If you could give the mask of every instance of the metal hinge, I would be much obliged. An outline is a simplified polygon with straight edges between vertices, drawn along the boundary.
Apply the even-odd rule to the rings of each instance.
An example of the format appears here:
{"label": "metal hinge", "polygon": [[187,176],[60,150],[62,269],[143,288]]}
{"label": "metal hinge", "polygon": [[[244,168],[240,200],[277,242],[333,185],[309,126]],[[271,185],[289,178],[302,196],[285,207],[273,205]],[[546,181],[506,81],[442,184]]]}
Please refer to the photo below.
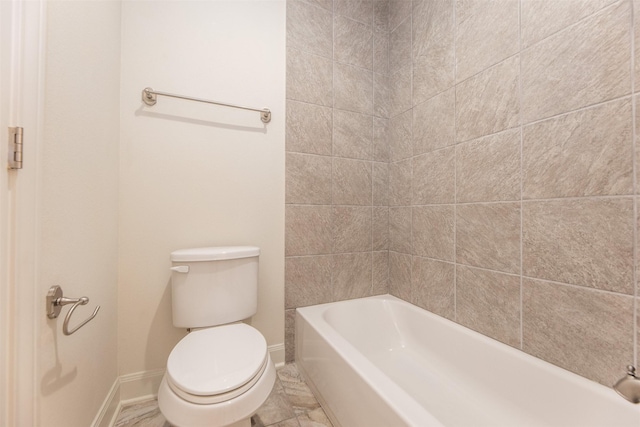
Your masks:
{"label": "metal hinge", "polygon": [[21,169],[23,160],[23,127],[9,127],[9,142],[8,165],[8,169]]}

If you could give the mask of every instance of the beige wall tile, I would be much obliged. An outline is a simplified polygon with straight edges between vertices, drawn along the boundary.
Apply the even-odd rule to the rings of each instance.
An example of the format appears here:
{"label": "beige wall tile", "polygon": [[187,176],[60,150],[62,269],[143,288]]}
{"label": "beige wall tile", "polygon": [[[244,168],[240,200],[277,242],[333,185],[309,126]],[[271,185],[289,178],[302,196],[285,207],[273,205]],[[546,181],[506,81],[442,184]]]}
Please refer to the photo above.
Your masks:
{"label": "beige wall tile", "polygon": [[373,206],[389,206],[389,167],[388,163],[373,162]]}
{"label": "beige wall tile", "polygon": [[287,99],[300,101],[327,106],[332,106],[333,102],[333,63],[331,59],[306,53],[292,48],[287,48],[287,68],[286,95]]}
{"label": "beige wall tile", "polygon": [[372,252],[373,263],[372,274],[373,274],[372,295],[389,294],[389,251]]}
{"label": "beige wall tile", "polygon": [[412,0],[389,0],[389,22],[388,24],[390,32],[394,29],[410,16],[411,12],[411,8]]}
{"label": "beige wall tile", "polygon": [[336,15],[342,15],[366,24],[372,25],[373,15],[373,3],[369,0],[334,0],[334,11]]}
{"label": "beige wall tile", "polygon": [[411,301],[411,268],[412,256],[408,254],[403,254],[390,251],[389,254],[389,293],[406,301]]}
{"label": "beige wall tile", "polygon": [[569,26],[590,15],[615,1],[616,0],[574,0],[568,1],[546,0],[522,0],[521,7],[521,31],[523,47],[527,47]]}
{"label": "beige wall tile", "polygon": [[413,154],[417,155],[455,144],[455,90],[452,88],[413,108]]}
{"label": "beige wall tile", "polygon": [[516,274],[520,274],[520,202],[516,203],[502,203],[458,205],[456,209],[456,259],[458,263]]}
{"label": "beige wall tile", "polygon": [[[387,76],[389,75],[389,32],[380,32],[374,31],[373,42],[373,69],[375,73],[381,74]],[[376,2],[375,4],[383,3],[381,2]]]}
{"label": "beige wall tile", "polygon": [[573,197],[596,195],[633,194],[632,100],[625,99],[540,122],[523,128],[523,198],[533,199],[542,198]]}
{"label": "beige wall tile", "polygon": [[373,76],[374,80],[374,84],[373,89],[374,89],[373,98],[374,106],[373,115],[378,117],[389,118],[390,102],[390,97],[389,76],[376,73]]}
{"label": "beige wall tile", "polygon": [[398,162],[390,163],[389,168],[389,198],[390,206],[407,206],[411,204],[411,200],[412,194],[411,190],[412,178],[412,159],[408,159]]}
{"label": "beige wall tile", "polygon": [[455,320],[455,265],[453,264],[414,256],[412,264],[412,281],[411,302],[416,305],[436,314],[442,316],[451,320]]}
{"label": "beige wall tile", "polygon": [[353,112],[334,109],[333,114],[333,156],[369,160],[372,158],[373,143],[373,120],[372,116]]}
{"label": "beige wall tile", "polygon": [[331,253],[333,243],[332,238],[332,210],[330,206],[305,206],[289,205],[285,207],[285,255],[288,256],[322,254],[327,254]]}
{"label": "beige wall tile", "polygon": [[331,276],[332,258],[328,255],[323,256],[289,257],[285,258],[285,309],[293,308],[324,303],[333,301]]}
{"label": "beige wall tile", "polygon": [[355,205],[372,206],[372,162],[366,161],[337,158],[333,158],[333,172],[332,176],[333,186],[333,204],[338,205]]}
{"label": "beige wall tile", "polygon": [[332,149],[332,112],[331,108],[289,100],[287,100],[286,107],[286,151],[295,152],[326,155],[331,155]]}
{"label": "beige wall tile", "polygon": [[371,70],[373,69],[373,32],[370,24],[364,24],[354,20],[340,16],[336,16],[334,20],[334,44],[333,57],[334,61],[352,65]]}
{"label": "beige wall tile", "polygon": [[437,94],[452,87],[455,83],[454,0],[441,0],[435,1],[425,0],[413,1],[413,12],[412,33],[413,37],[412,52],[414,65],[413,76],[413,101],[414,105],[422,103]]}
{"label": "beige wall tile", "polygon": [[311,155],[295,153],[286,153],[286,172],[285,201],[289,204],[330,204],[332,199],[332,184],[331,180],[332,172],[332,161],[331,157],[325,156]]}
{"label": "beige wall tile", "polygon": [[633,358],[633,298],[584,288],[555,284],[535,280],[523,279],[523,347],[524,351],[554,364],[608,386],[612,385],[625,372],[625,367]]}
{"label": "beige wall tile", "polygon": [[406,111],[411,108],[412,74],[412,66],[407,66],[390,75],[390,89],[389,93],[390,97],[390,109],[389,116],[393,117]]}
{"label": "beige wall tile", "polygon": [[295,309],[285,310],[285,355],[286,363],[290,363],[295,361]]}
{"label": "beige wall tile", "polygon": [[334,206],[332,210],[333,214],[332,218],[333,226],[333,253],[360,252],[372,250],[372,207]]}
{"label": "beige wall tile", "polygon": [[412,134],[412,113],[410,109],[405,112],[390,119],[389,125],[390,123],[389,144],[391,161],[397,161],[411,157],[413,153]]}
{"label": "beige wall tile", "polygon": [[456,273],[456,318],[459,323],[485,335],[520,349],[520,277],[458,265]]}
{"label": "beige wall tile", "polygon": [[333,275],[334,301],[349,299],[366,297],[371,295],[372,287],[372,255],[370,251],[363,253],[357,253],[333,255]]}
{"label": "beige wall tile", "polygon": [[565,200],[523,203],[523,272],[525,276],[550,280],[629,294],[633,294],[633,198],[601,199]]}
{"label": "beige wall tile", "polygon": [[393,207],[389,209],[389,232],[390,238],[389,245],[389,249],[396,252],[411,254],[412,252],[412,216],[411,207]]}
{"label": "beige wall tile", "polygon": [[405,19],[400,25],[390,32],[389,41],[389,69],[392,74],[403,68],[411,65],[412,58],[411,55],[411,39],[412,35],[411,26],[411,19]]}
{"label": "beige wall tile", "polygon": [[374,31],[382,33],[384,32],[389,33],[389,15],[390,9],[389,0],[377,0],[373,2],[374,14]]}
{"label": "beige wall tile", "polygon": [[373,221],[372,242],[374,251],[389,250],[389,208],[386,206],[380,207],[376,205],[373,209]]}
{"label": "beige wall tile", "polygon": [[519,99],[518,92],[519,58],[515,56],[461,83],[456,86],[456,121],[457,125],[456,138],[458,142],[466,141],[491,134],[517,126],[520,122]]}
{"label": "beige wall tile", "polygon": [[521,167],[520,130],[516,129],[457,145],[456,150],[456,181],[457,201],[462,203],[484,201],[511,201],[520,199],[520,172]]}
{"label": "beige wall tile", "polygon": [[460,82],[517,53],[519,49],[519,0],[456,0],[456,80]]}
{"label": "beige wall tile", "polygon": [[299,1],[287,1],[287,47],[322,56],[328,58],[332,57],[333,45],[333,32],[332,13],[328,11],[311,4]]}
{"label": "beige wall tile", "polygon": [[390,157],[389,142],[389,120],[385,118],[373,117],[373,160],[383,162],[388,162]]}
{"label": "beige wall tile", "polygon": [[286,0],[289,1],[300,1],[308,3],[322,8],[329,11],[333,11],[333,0]]}
{"label": "beige wall tile", "polygon": [[630,60],[631,60],[629,26],[631,10],[629,2],[623,1],[596,14],[522,52],[521,56],[522,84],[523,122],[527,123],[618,97],[630,93],[631,87]]}
{"label": "beige wall tile", "polygon": [[640,0],[633,0],[633,9],[635,28],[633,29],[634,37],[634,60],[635,58],[634,70],[635,82],[640,82],[640,18]]}
{"label": "beige wall tile", "polygon": [[334,63],[334,84],[335,88],[334,103],[334,108],[345,110],[358,112],[371,115],[373,112],[373,75],[372,71],[338,63]]}
{"label": "beige wall tile", "polygon": [[413,158],[412,199],[412,205],[432,204],[451,203],[455,203],[455,147],[450,147],[421,155]]}
{"label": "beige wall tile", "polygon": [[412,223],[413,253],[418,256],[433,258],[446,261],[454,261],[454,207],[449,205],[434,206],[412,207]]}

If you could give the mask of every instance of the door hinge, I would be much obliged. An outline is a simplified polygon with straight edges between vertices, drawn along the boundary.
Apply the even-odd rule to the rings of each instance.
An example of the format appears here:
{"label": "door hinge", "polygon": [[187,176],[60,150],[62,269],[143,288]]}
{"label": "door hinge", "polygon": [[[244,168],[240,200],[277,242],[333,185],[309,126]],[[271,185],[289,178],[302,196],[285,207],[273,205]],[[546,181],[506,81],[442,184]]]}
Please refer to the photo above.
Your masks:
{"label": "door hinge", "polygon": [[8,169],[21,169],[23,164],[23,127],[9,127],[9,142],[8,165]]}

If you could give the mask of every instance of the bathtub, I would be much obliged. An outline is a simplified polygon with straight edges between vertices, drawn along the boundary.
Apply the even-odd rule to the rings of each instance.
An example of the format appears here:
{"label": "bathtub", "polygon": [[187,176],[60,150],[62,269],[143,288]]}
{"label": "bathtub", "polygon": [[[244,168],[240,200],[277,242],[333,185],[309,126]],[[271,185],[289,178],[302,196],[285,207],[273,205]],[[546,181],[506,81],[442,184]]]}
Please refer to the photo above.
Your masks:
{"label": "bathtub", "polygon": [[538,359],[389,295],[380,296],[300,308],[296,311],[296,359],[299,369],[336,427],[467,426],[581,426],[640,426],[640,405],[631,404],[611,389]]}

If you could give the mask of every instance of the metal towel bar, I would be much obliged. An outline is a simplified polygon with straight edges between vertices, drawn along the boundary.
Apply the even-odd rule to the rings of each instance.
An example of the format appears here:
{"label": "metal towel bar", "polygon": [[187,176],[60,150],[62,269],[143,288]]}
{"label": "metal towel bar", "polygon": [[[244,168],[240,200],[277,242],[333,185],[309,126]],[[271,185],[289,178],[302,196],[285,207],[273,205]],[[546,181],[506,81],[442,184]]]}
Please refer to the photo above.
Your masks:
{"label": "metal towel bar", "polygon": [[259,112],[262,123],[269,123],[271,119],[271,111],[267,108],[261,109],[237,105],[198,98],[156,91],[149,87],[142,90],[142,100],[146,105],[151,106],[155,105],[157,101],[157,96],[164,96],[199,102],[247,110]]}
{"label": "metal towel bar", "polygon": [[69,330],[69,322],[72,315],[76,308],[80,305],[86,305],[89,301],[89,297],[73,298],[67,298],[63,296],[62,288],[58,286],[52,286],[49,290],[46,300],[47,302],[47,314],[48,318],[53,319],[58,317],[63,305],[73,304],[65,317],[63,324],[63,333],[68,336],[74,333],[94,318],[97,314],[101,306],[96,307],[92,315],[79,324],[74,329]]}

